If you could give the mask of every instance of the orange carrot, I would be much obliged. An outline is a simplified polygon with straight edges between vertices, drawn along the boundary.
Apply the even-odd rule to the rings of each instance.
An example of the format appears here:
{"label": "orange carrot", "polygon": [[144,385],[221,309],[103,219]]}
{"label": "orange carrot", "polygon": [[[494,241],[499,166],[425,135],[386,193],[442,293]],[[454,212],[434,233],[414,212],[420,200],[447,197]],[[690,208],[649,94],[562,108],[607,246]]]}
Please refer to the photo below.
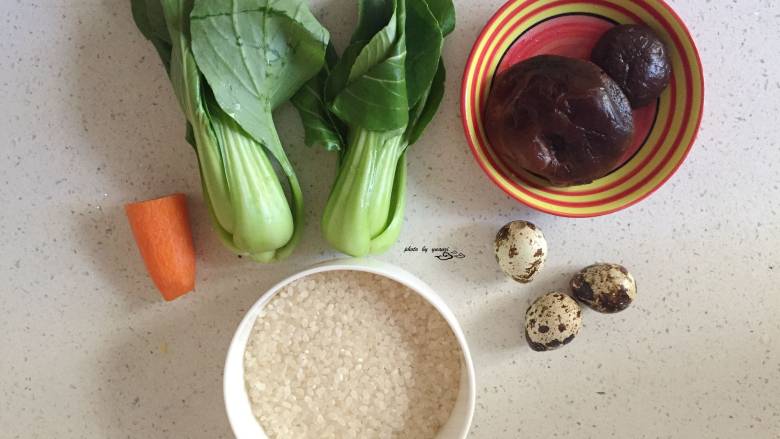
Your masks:
{"label": "orange carrot", "polygon": [[125,208],[136,242],[148,272],[153,281],[165,300],[170,301],[194,289],[195,281],[195,254],[185,195],[180,193],[152,200],[128,204]]}

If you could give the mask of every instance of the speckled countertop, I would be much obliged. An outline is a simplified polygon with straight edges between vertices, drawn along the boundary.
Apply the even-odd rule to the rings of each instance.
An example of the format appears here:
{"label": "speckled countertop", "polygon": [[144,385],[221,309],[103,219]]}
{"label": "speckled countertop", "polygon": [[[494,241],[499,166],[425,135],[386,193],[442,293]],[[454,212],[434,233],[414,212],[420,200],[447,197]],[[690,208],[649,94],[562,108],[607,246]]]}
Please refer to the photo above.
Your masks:
{"label": "speckled countertop", "polygon": [[[472,159],[461,133],[458,112],[458,81],[472,40],[501,1],[456,1],[460,24],[446,46],[446,59],[451,74],[442,111],[410,154],[407,222],[399,244],[380,258],[414,271],[442,294],[463,323],[475,357],[479,394],[472,438],[780,438],[780,175],[779,80],[780,4],[769,0],[671,2],[689,25],[703,56],[707,89],[706,113],[697,145],[679,173],[652,198],[626,211],[596,220],[570,220],[534,213],[506,197],[485,178]],[[210,230],[200,193],[195,157],[183,140],[182,118],[157,57],[133,26],[127,0],[5,0],[0,3],[0,128],[2,140],[0,173],[0,438],[226,438],[231,436],[222,405],[221,370],[227,345],[241,316],[266,288],[286,275],[332,256],[315,226],[333,176],[334,156],[302,147],[299,123],[289,107],[279,112],[278,123],[305,189],[311,221],[296,254],[284,263],[265,267],[230,255]],[[564,286],[573,271],[596,260],[620,261],[632,269],[640,284],[637,304],[615,317],[587,314],[580,337],[565,349],[545,354],[532,353],[523,342],[520,325],[527,303],[542,291]],[[162,303],[146,276],[123,215],[122,203],[177,191],[189,193],[198,258],[198,292],[173,303]],[[500,275],[489,246],[498,227],[510,219],[526,218],[543,227],[551,248],[547,267],[531,286],[518,286]],[[337,42],[344,42],[355,17],[353,0],[318,0],[317,9]],[[423,253],[403,254],[406,245],[458,247],[467,258],[443,262]]]}

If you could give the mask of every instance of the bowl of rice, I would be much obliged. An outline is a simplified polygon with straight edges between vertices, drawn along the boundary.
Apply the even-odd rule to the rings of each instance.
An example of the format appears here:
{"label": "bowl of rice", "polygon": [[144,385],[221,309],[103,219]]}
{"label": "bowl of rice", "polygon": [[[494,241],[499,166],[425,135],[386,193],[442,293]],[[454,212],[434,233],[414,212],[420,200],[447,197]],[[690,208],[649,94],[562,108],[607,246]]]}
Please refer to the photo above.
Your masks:
{"label": "bowl of rice", "polygon": [[284,279],[269,290],[250,308],[239,325],[228,352],[224,374],[224,395],[228,418],[237,439],[380,438],[428,439],[463,439],[467,436],[474,413],[476,391],[473,364],[463,331],[450,308],[427,284],[403,269],[379,261],[352,259],[322,263]]}

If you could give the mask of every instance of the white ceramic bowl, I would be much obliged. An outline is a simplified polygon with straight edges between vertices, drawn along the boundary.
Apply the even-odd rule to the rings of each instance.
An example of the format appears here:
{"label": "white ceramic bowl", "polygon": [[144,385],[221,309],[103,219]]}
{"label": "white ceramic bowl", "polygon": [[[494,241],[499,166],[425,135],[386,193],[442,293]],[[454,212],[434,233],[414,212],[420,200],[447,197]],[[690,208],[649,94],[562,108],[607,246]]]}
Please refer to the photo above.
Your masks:
{"label": "white ceramic bowl", "polygon": [[267,436],[253,414],[244,381],[244,355],[253,325],[261,311],[282,288],[295,280],[320,272],[345,270],[367,272],[383,276],[401,283],[416,292],[435,307],[449,324],[459,343],[462,354],[462,363],[459,393],[450,418],[437,434],[436,439],[466,439],[472,421],[475,405],[476,388],[474,367],[466,339],[460,326],[453,313],[443,300],[425,283],[407,271],[389,264],[371,260],[355,259],[345,259],[321,263],[291,276],[278,283],[265,293],[248,311],[238,327],[228,351],[224,373],[224,394],[226,409],[230,424],[237,439],[267,439]]}

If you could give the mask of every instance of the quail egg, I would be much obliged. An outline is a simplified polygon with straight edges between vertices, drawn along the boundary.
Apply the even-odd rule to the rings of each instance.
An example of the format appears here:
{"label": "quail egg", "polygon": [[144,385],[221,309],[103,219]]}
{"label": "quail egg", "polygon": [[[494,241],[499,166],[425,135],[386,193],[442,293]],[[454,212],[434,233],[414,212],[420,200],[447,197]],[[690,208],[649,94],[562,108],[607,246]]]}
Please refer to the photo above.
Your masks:
{"label": "quail egg", "polygon": [[541,230],[532,223],[525,221],[514,221],[507,224],[500,229],[495,238],[495,254],[499,265],[503,272],[519,283],[529,283],[544,265],[547,253],[547,242]]}
{"label": "quail egg", "polygon": [[586,267],[573,277],[571,281],[571,289],[576,298],[598,312],[607,313],[615,313],[626,309],[636,297],[637,292],[635,280],[625,267],[617,264],[600,263]]}
{"label": "quail egg", "polygon": [[546,351],[556,349],[571,342],[578,333],[582,325],[581,308],[577,302],[565,293],[553,292],[542,296],[532,303],[526,312],[525,333],[528,344],[535,351]]}

